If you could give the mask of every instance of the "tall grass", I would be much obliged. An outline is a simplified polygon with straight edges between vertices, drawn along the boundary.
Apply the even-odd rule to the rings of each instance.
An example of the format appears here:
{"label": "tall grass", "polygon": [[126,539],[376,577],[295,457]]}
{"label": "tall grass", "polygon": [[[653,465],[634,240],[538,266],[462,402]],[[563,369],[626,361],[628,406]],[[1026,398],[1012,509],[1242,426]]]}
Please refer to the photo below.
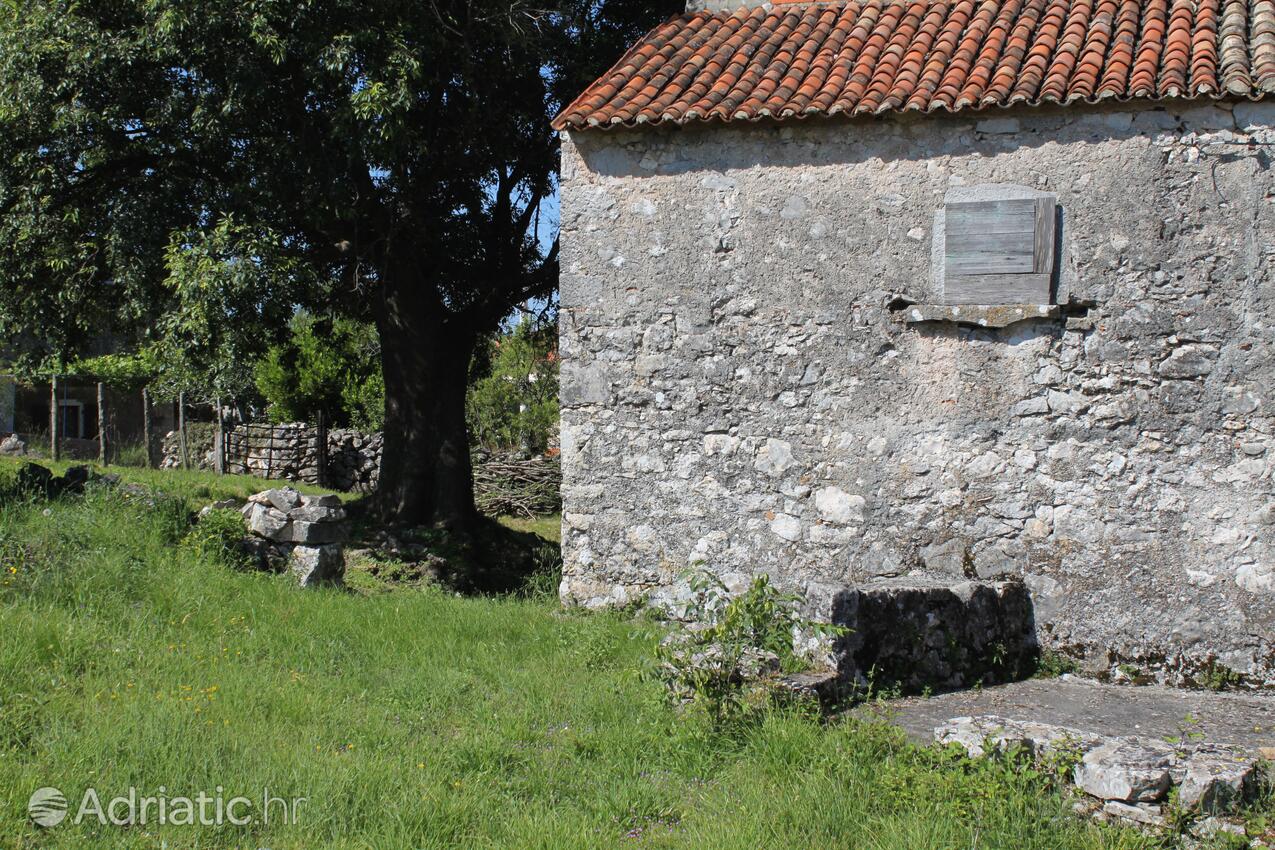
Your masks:
{"label": "tall grass", "polygon": [[[652,627],[619,616],[563,613],[552,599],[461,598],[430,589],[365,596],[333,590],[301,592],[284,578],[234,571],[179,544],[186,507],[96,491],[79,500],[0,507],[0,847],[520,848],[677,847],[1035,848],[1150,847],[1148,838],[1079,822],[1040,777],[910,746],[896,732],[847,720],[826,724],[806,712],[778,710],[728,736],[715,735],[698,718],[664,706],[656,685],[639,674],[656,638]],[[28,796],[43,785],[61,788],[75,810],[89,786],[105,800],[136,786],[140,794],[192,795],[224,789],[224,795],[306,797],[295,824],[124,827],[66,823],[44,830],[25,819]],[[197,490],[206,485],[186,482],[170,489]]]}

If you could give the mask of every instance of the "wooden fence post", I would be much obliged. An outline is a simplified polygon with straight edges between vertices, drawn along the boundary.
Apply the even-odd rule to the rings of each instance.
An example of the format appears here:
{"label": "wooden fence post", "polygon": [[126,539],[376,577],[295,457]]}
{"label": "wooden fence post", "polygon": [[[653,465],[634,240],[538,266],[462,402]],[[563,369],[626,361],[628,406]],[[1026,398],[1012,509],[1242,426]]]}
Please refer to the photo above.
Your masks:
{"label": "wooden fence post", "polygon": [[275,449],[275,425],[267,424],[268,432],[268,444],[266,462],[266,479],[271,479],[273,472],[273,464]]}
{"label": "wooden fence post", "polygon": [[60,460],[60,415],[58,395],[59,387],[59,378],[55,373],[50,380],[50,458],[55,462]]}
{"label": "wooden fence post", "polygon": [[184,391],[180,391],[178,398],[178,418],[179,448],[182,467],[185,470],[189,469],[189,461],[186,436]]}
{"label": "wooden fence post", "polygon": [[97,400],[97,411],[98,445],[99,465],[107,466],[107,454],[108,448],[106,430],[105,399],[104,383],[99,381],[96,386]]}
{"label": "wooden fence post", "polygon": [[327,454],[328,450],[327,425],[323,410],[319,409],[317,416],[316,439],[317,444],[316,467],[316,484],[321,487],[327,485]]}
{"label": "wooden fence post", "polygon": [[224,419],[221,398],[217,397],[215,401],[216,407],[216,427],[214,453],[215,472],[220,475],[225,475],[225,458],[226,454],[225,446]]}
{"label": "wooden fence post", "polygon": [[152,435],[153,427],[151,413],[151,406],[148,389],[143,386],[142,393],[143,438],[146,462],[146,468],[154,468],[152,449],[153,439]]}

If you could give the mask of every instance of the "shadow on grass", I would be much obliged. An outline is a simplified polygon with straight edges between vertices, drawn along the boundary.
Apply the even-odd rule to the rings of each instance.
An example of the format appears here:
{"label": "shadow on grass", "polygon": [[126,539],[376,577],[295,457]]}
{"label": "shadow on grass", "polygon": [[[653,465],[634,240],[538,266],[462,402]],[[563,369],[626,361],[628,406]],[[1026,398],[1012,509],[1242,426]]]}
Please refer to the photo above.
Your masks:
{"label": "shadow on grass", "polygon": [[561,557],[559,544],[529,530],[512,528],[496,519],[479,515],[469,533],[463,534],[440,528],[424,527],[385,527],[375,519],[373,497],[362,496],[347,502],[345,506],[353,524],[351,548],[368,550],[379,560],[424,565],[416,573],[428,573],[432,579],[448,590],[465,595],[515,595],[527,597],[556,595],[561,575]]}

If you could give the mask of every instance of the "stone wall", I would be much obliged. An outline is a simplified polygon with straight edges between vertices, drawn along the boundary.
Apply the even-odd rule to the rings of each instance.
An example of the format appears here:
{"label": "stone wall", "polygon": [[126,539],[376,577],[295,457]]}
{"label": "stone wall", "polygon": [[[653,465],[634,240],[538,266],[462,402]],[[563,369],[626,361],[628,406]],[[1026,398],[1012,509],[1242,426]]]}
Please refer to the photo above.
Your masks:
{"label": "stone wall", "polygon": [[[226,429],[226,472],[253,475],[261,478],[319,483],[319,438],[317,429],[304,423],[264,424],[245,423]],[[374,491],[379,475],[383,438],[380,433],[363,433],[348,429],[328,429],[326,463],[323,484],[338,490],[364,492]],[[188,453],[192,466],[202,469],[215,469],[212,427],[205,423],[193,423],[188,430]],[[164,437],[162,468],[181,468],[181,460],[178,436],[174,430]]]}
{"label": "stone wall", "polygon": [[[248,423],[226,429],[226,473],[247,474],[266,479],[305,482],[339,490],[366,493],[376,490],[383,450],[382,432],[365,433],[349,429],[330,429],[327,434],[326,470],[320,482],[317,429],[304,423],[264,424]],[[525,456],[518,454],[494,454],[481,449],[472,455],[476,507],[490,515],[541,515],[560,511],[561,464],[556,454]],[[215,425],[203,422],[187,423],[187,452],[192,469],[215,470]],[[163,437],[161,468],[179,469],[182,465],[178,432],[170,431]]]}
{"label": "stone wall", "polygon": [[[1269,166],[1275,106],[1245,104],[1039,108],[988,113],[576,133],[564,141],[561,305],[565,601],[593,606],[676,597],[687,565],[700,563],[737,587],[760,570],[821,606],[845,588],[894,576],[1020,577],[1030,590],[1040,643],[1081,657],[1094,672],[1129,664],[1185,684],[1223,668],[1240,672],[1248,684],[1275,686],[1275,487],[1272,483],[1275,308],[1275,185]],[[953,187],[1013,183],[1056,193],[1062,212],[1057,318],[1016,322],[1000,330],[937,322],[908,323],[908,302],[931,303],[931,227],[934,214]]]}

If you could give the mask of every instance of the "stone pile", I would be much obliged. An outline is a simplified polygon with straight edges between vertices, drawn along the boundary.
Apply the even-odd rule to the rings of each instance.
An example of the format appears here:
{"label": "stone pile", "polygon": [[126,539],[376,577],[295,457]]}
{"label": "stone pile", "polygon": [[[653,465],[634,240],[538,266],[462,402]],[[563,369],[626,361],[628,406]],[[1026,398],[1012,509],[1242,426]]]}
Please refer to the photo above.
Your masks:
{"label": "stone pile", "polygon": [[936,742],[961,745],[972,759],[1013,750],[1038,759],[1059,756],[1077,759],[1071,781],[1091,799],[1077,803],[1077,810],[1103,820],[1116,820],[1148,827],[1162,827],[1168,824],[1166,808],[1171,790],[1176,787],[1178,807],[1207,817],[1225,816],[1256,792],[1261,779],[1258,758],[1235,746],[1185,741],[1174,743],[1136,736],[1107,737],[1060,726],[988,716],[954,718],[933,730]]}
{"label": "stone pile", "polygon": [[339,497],[332,495],[306,496],[291,488],[278,488],[251,495],[241,511],[258,557],[265,561],[286,560],[288,568],[304,587],[326,584],[341,584],[344,573],[344,543],[349,537],[349,527]]}
{"label": "stone pile", "polygon": [[21,456],[26,454],[27,448],[26,443],[16,434],[10,434],[0,441],[0,455],[13,456]]}

